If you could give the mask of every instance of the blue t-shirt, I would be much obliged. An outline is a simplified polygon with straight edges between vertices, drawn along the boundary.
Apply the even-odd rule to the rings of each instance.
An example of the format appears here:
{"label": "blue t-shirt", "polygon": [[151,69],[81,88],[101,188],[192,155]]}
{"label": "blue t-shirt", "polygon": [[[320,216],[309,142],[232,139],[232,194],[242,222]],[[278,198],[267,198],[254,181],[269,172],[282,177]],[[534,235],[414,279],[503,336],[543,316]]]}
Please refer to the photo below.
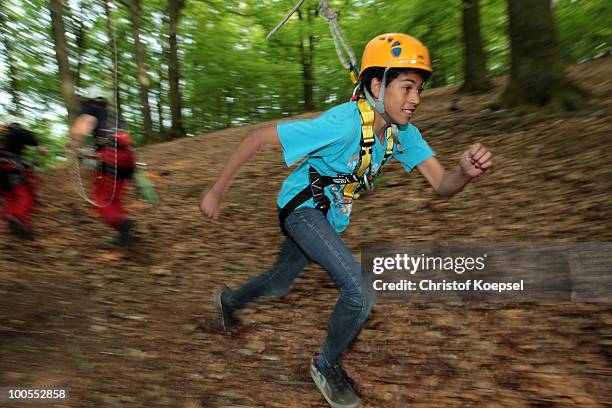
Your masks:
{"label": "blue t-shirt", "polygon": [[[330,109],[315,119],[280,122],[277,126],[278,135],[283,148],[285,162],[290,166],[299,160],[305,158],[299,166],[284,181],[277,200],[277,205],[281,208],[309,184],[308,170],[311,165],[319,174],[326,176],[336,176],[340,174],[352,174],[359,161],[362,122],[356,102],[348,102]],[[404,149],[402,153],[397,152],[397,146],[394,147],[393,155],[409,173],[417,165],[435,154],[414,125],[399,128],[399,140]],[[331,203],[327,216],[329,222],[338,233],[344,231],[348,225],[353,199],[344,197],[342,193],[344,186],[332,184],[324,190]],[[376,174],[384,157],[386,148],[376,136],[371,165],[372,172]],[[311,199],[300,206],[314,207],[314,203]]]}

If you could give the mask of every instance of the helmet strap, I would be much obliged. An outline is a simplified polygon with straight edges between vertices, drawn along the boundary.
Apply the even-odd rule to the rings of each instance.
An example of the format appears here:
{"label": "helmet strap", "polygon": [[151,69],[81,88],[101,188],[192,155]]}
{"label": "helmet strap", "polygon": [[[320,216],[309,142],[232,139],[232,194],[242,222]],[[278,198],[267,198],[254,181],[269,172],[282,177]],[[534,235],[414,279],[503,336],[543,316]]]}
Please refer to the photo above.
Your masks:
{"label": "helmet strap", "polygon": [[[376,102],[375,107],[380,114],[385,114],[384,102],[385,88],[386,90],[387,80],[387,75],[389,68],[390,67],[386,67],[383,76],[380,89],[379,96]],[[390,123],[392,122],[387,121]]]}
{"label": "helmet strap", "polygon": [[389,115],[386,112],[384,106],[384,96],[387,83],[387,74],[390,67],[386,67],[383,76],[380,89],[378,98],[375,100],[365,86],[363,88],[364,94],[367,101],[371,107],[375,109],[390,126],[393,138],[396,146],[399,153],[403,153],[403,147],[399,141],[398,132],[398,128],[397,124],[393,122]]}
{"label": "helmet strap", "polygon": [[378,98],[375,100],[373,96],[369,93],[366,87],[364,85],[364,93],[367,101],[383,118],[389,125],[394,123],[386,113],[384,106],[384,99],[385,91],[387,83],[387,74],[390,68],[391,67],[386,67],[382,79]]}
{"label": "helmet strap", "polygon": [[386,123],[390,124],[394,124],[394,123],[387,113],[385,111],[383,101],[379,99],[375,100],[373,96],[364,87],[363,91],[366,99],[369,105],[373,108],[382,116]]}

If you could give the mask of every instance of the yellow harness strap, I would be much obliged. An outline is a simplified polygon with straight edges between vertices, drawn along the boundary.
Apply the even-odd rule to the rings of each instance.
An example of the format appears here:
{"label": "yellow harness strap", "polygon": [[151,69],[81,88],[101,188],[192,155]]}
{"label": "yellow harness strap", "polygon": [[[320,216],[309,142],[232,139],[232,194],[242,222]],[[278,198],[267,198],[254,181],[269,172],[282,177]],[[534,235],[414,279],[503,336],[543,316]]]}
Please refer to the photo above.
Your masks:
{"label": "yellow harness strap", "polygon": [[[357,101],[362,123],[362,127],[360,147],[360,155],[359,162],[355,168],[354,174],[361,180],[366,176],[366,172],[371,166],[372,154],[372,150],[375,143],[375,137],[373,129],[374,119],[374,111],[365,99],[360,99]],[[354,199],[358,199],[360,195],[357,191],[362,187],[362,183],[358,182],[346,184],[343,190],[343,196]],[[391,129],[387,127],[386,134],[386,149],[383,161],[380,167],[389,159],[393,152],[394,144]],[[371,173],[369,176],[373,176]]]}

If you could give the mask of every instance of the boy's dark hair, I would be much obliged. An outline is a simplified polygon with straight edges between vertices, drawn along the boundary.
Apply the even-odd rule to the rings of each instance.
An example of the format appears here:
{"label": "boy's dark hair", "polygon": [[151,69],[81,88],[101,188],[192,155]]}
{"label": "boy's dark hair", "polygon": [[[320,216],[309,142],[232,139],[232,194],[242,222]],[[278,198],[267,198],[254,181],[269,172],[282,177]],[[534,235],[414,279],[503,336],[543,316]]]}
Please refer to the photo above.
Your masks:
{"label": "boy's dark hair", "polygon": [[[372,95],[371,84],[372,79],[376,78],[382,81],[385,69],[384,67],[369,67],[363,72],[361,83],[362,91],[364,88]],[[390,68],[387,73],[386,84],[387,86],[401,74],[413,73],[419,75],[425,82],[430,78],[430,73],[424,70],[413,68]]]}

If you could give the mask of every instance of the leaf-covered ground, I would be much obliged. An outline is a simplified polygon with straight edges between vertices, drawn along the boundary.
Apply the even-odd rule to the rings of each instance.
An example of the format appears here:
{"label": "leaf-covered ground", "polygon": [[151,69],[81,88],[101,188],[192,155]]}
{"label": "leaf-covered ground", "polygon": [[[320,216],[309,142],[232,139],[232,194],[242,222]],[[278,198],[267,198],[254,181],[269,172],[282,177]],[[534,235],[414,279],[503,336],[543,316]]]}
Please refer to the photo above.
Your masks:
{"label": "leaf-covered ground", "polygon": [[[232,337],[220,330],[212,296],[220,284],[237,285],[271,265],[282,240],[276,221],[275,198],[281,182],[288,173],[277,151],[262,152],[244,168],[226,198],[221,219],[213,221],[202,218],[197,210],[201,193],[214,179],[249,127],[230,129],[142,149],[141,154],[155,174],[162,203],[158,211],[134,199],[128,205],[144,238],[137,251],[129,255],[108,244],[111,233],[78,197],[68,167],[41,176],[40,205],[33,221],[37,241],[24,244],[4,235],[0,245],[0,385],[27,388],[69,388],[70,398],[63,407],[326,407],[325,402],[309,378],[309,359],[318,349],[338,291],[321,268],[309,266],[286,297],[254,304],[239,314],[243,322]],[[356,203],[346,241],[358,257],[361,241],[413,242],[434,240],[451,242],[548,241],[612,241],[610,194],[612,190],[611,139],[612,91],[610,59],[572,67],[573,77],[593,92],[593,107],[569,115],[550,112],[481,112],[485,104],[495,98],[505,80],[498,78],[495,93],[461,98],[457,113],[449,110],[455,87],[427,91],[415,122],[447,168],[455,168],[462,151],[478,140],[495,153],[495,168],[450,200],[438,198],[417,171],[408,176],[397,162],[388,166],[376,191]],[[396,304],[379,303],[358,340],[346,354],[343,363],[358,383],[365,407],[605,407],[612,403],[611,304],[548,303],[540,304],[467,303],[459,304],[412,303]]]}

